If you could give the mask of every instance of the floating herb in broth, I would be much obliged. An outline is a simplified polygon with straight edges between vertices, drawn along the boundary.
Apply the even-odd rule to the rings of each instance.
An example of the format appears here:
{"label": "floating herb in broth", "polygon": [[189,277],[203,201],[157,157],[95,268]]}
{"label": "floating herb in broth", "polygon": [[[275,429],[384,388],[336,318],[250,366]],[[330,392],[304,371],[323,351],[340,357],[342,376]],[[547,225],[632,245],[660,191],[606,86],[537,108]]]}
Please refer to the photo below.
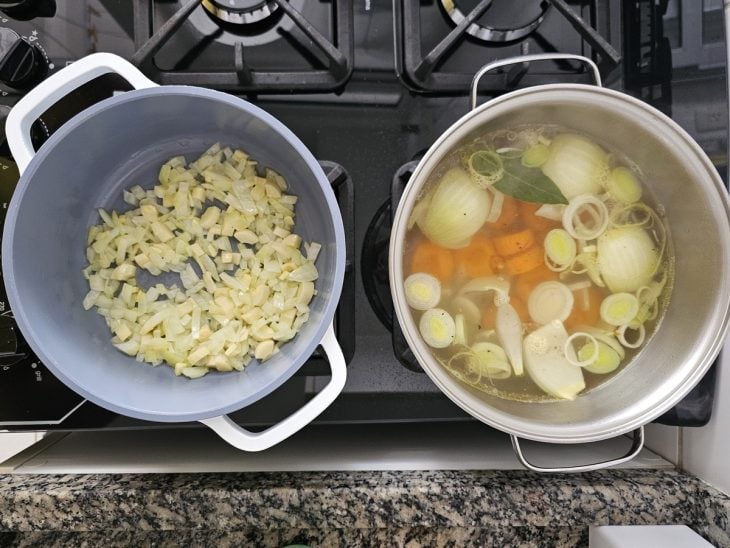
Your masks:
{"label": "floating herb in broth", "polygon": [[433,173],[412,211],[404,249],[405,293],[422,336],[439,362],[456,378],[480,391],[510,399],[527,401],[570,400],[610,379],[631,361],[657,328],[671,292],[673,265],[669,235],[663,214],[630,159],[588,137],[558,126],[521,126],[485,134],[448,155]]}

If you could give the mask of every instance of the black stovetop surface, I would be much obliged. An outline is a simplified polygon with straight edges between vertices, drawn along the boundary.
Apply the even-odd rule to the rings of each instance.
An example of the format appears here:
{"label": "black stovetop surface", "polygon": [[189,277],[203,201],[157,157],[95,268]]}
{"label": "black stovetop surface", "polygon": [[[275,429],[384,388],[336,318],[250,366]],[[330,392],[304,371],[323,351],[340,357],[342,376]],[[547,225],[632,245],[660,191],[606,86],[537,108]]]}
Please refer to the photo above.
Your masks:
{"label": "black stovetop surface", "polygon": [[[468,109],[468,80],[481,65],[496,58],[528,53],[557,51],[592,56],[599,63],[607,86],[635,95],[669,114],[699,142],[724,176],[727,168],[727,92],[722,2],[640,1],[600,0],[553,2],[540,25],[524,39],[500,45],[462,37],[441,58],[434,52],[454,28],[439,1],[295,0],[288,2],[317,29],[314,38],[283,13],[275,20],[243,28],[217,24],[198,6],[181,15],[188,1],[118,0],[89,0],[82,2],[56,2],[55,15],[23,21],[7,16],[0,23],[41,48],[52,72],[89,53],[106,50],[132,60],[157,82],[212,86],[247,98],[283,121],[338,176],[337,191],[351,244],[346,289],[338,314],[340,340],[348,356],[348,381],[344,392],[317,421],[342,423],[363,422],[469,420],[467,415],[444,397],[399,345],[397,328],[392,336],[392,310],[387,291],[387,249],[392,189],[407,182],[409,165]],[[42,429],[129,428],[156,425],[119,416],[86,402],[55,379],[32,354],[15,327],[4,295],[0,295],[0,427],[13,430]],[[292,412],[327,382],[325,364],[315,356],[294,378],[263,400],[233,415],[243,425],[271,424]],[[37,143],[83,107],[126,87],[123,82],[108,77],[92,82],[45,113],[36,130]],[[486,81],[484,99],[516,86],[555,81],[589,81],[576,64],[547,63],[530,67],[530,72],[499,75]],[[673,424],[698,425],[709,420],[714,388],[714,369],[688,399],[660,420]],[[478,20],[482,26],[524,25],[531,22],[507,9],[505,0],[494,0],[492,20],[488,10]],[[6,205],[18,176],[5,142],[0,147],[0,197]],[[5,113],[22,95],[22,91],[0,85],[0,113]],[[158,32],[172,21],[180,24],[172,35]],[[590,33],[576,23],[576,17],[590,23]],[[461,1],[466,11],[480,2]],[[417,18],[420,34],[414,34],[413,19]]]}

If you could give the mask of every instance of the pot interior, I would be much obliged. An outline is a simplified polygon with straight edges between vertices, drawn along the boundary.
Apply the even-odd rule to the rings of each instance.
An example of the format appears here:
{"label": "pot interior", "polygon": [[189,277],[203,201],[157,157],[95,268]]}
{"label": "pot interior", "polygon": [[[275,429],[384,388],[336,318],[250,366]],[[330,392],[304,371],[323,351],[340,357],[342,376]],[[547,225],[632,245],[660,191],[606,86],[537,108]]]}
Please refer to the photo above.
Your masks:
{"label": "pot interior", "polygon": [[[68,122],[41,148],[21,180],[12,201],[3,239],[3,268],[13,310],[26,340],[56,376],[93,402],[120,413],[148,420],[179,421],[205,418],[236,410],[265,396],[291,376],[312,353],[332,319],[341,288],[344,265],[344,238],[341,217],[328,181],[312,156],[292,133],[263,111],[234,97],[197,88],[163,87],[130,92],[97,104]],[[138,362],[113,348],[107,323],[94,310],[86,311],[80,306],[89,287],[81,272],[86,265],[85,252],[88,226],[99,223],[97,208],[127,210],[121,191],[135,185],[152,188],[161,165],[175,155],[185,155],[190,162],[215,143],[245,150],[263,166],[270,166],[283,175],[290,185],[290,192],[298,196],[295,231],[306,241],[316,241],[324,245],[317,262],[320,277],[315,286],[319,292],[311,304],[311,317],[295,339],[282,346],[281,352],[262,365],[254,362],[241,373],[213,373],[192,381],[175,375],[169,366],[152,367]],[[163,282],[180,284],[177,275],[166,277]]]}
{"label": "pot interior", "polygon": [[[702,151],[676,124],[650,107],[623,94],[589,86],[557,85],[521,90],[485,104],[453,125],[427,153],[415,172],[399,206],[391,241],[391,287],[398,317],[410,345],[426,372],[451,399],[478,419],[506,431],[537,440],[556,442],[592,441],[618,435],[646,423],[674,405],[696,384],[714,359],[726,334],[729,294],[728,274],[730,239],[727,196],[720,177]],[[508,400],[462,385],[440,366],[418,334],[402,291],[403,270],[401,251],[407,219],[419,189],[443,157],[458,146],[491,131],[522,124],[556,124],[586,135],[614,150],[622,151],[642,169],[645,182],[666,212],[675,251],[675,276],[673,293],[660,327],[631,362],[613,378],[573,401],[531,403]]]}

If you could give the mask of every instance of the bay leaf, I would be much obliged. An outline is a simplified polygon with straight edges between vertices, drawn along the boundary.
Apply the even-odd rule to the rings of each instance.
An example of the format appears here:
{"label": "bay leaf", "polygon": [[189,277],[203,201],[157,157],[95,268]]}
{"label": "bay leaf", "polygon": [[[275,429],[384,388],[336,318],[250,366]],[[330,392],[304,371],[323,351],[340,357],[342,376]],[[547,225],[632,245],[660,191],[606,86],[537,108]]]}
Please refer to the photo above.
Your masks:
{"label": "bay leaf", "polygon": [[531,168],[524,166],[519,159],[505,159],[503,163],[504,173],[502,177],[494,186],[499,191],[514,198],[527,202],[545,204],[567,204],[568,201],[554,182],[542,173],[539,168]]}

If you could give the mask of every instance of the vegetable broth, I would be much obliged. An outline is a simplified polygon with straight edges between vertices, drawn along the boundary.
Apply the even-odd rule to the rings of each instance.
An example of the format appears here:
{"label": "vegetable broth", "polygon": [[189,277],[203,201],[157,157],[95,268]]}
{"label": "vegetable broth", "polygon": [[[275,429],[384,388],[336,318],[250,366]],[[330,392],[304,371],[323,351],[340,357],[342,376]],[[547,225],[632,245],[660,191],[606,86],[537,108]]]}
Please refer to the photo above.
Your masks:
{"label": "vegetable broth", "polygon": [[[571,399],[603,384],[625,368],[646,343],[659,324],[671,292],[674,256],[663,210],[651,194],[638,167],[626,156],[561,126],[545,126],[521,126],[484,135],[450,153],[433,172],[414,205],[404,246],[404,272],[407,281],[412,274],[428,274],[405,292],[414,320],[436,359],[457,379],[488,394],[519,401],[549,401]],[[517,330],[505,330],[512,309],[520,320],[519,352],[512,337]],[[560,380],[544,377],[551,359],[566,376],[557,375]],[[489,196],[487,208],[475,187]],[[459,191],[470,198],[459,202]],[[541,347],[548,340],[549,350]]]}

